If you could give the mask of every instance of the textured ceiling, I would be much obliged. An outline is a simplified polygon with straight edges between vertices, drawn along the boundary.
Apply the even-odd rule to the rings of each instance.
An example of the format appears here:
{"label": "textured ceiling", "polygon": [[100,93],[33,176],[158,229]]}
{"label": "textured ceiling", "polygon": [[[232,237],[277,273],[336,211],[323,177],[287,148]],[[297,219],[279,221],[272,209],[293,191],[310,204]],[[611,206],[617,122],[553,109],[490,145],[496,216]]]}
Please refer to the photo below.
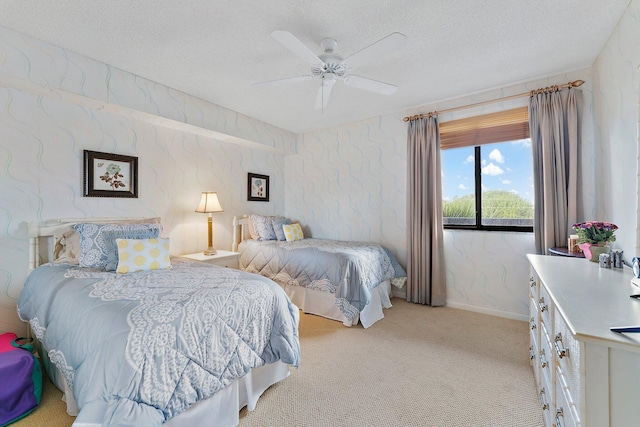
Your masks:
{"label": "textured ceiling", "polygon": [[[68,49],[296,133],[343,124],[483,90],[590,67],[622,16],[630,0],[357,0],[276,0],[189,0],[112,0],[106,1],[64,0],[45,2],[38,0],[0,0],[0,25]],[[269,36],[273,30],[288,30],[317,54],[321,54],[320,41],[327,36],[338,40],[337,52],[345,58],[393,32],[401,32],[408,37],[406,47],[355,70],[353,74],[393,84],[400,88],[394,95],[381,95],[336,83],[325,111],[314,110],[314,103],[320,80],[314,79],[285,86],[254,88],[251,83],[309,74],[310,66]]]}

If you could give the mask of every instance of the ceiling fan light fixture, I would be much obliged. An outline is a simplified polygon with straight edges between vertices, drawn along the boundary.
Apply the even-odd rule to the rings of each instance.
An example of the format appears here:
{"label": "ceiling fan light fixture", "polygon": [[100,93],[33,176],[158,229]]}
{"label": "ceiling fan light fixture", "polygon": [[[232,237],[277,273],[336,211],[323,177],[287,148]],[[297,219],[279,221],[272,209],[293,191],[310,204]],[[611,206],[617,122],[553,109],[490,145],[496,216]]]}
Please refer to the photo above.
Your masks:
{"label": "ceiling fan light fixture", "polygon": [[[401,49],[406,43],[406,35],[399,33],[393,33],[350,56],[345,59],[336,52],[338,42],[332,38],[324,38],[320,44],[324,52],[317,55],[292,34],[286,31],[277,30],[271,33],[272,37],[292,52],[311,65],[311,74],[309,78],[322,78],[322,83],[318,89],[318,94],[316,98],[316,108],[324,110],[328,102],[332,87],[338,79],[342,79],[345,85],[381,94],[389,95],[398,90],[396,86],[359,76],[345,75],[346,72],[370,62],[378,61],[381,57]],[[274,86],[283,83],[291,83],[305,80],[301,77],[288,78],[254,84],[254,86]]]}
{"label": "ceiling fan light fixture", "polygon": [[328,86],[330,86],[334,85],[337,79],[335,74],[330,72],[329,72],[327,73],[326,73],[322,76],[323,80],[323,85]]}

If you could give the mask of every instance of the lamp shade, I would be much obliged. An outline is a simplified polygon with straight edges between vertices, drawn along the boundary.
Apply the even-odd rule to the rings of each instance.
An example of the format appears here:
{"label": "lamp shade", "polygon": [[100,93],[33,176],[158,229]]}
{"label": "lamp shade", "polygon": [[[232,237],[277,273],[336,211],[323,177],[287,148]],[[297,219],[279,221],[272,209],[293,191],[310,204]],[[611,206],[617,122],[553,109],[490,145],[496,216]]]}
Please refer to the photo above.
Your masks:
{"label": "lamp shade", "polygon": [[215,192],[203,192],[200,202],[198,206],[194,212],[203,213],[222,212],[223,210],[218,200],[217,193]]}

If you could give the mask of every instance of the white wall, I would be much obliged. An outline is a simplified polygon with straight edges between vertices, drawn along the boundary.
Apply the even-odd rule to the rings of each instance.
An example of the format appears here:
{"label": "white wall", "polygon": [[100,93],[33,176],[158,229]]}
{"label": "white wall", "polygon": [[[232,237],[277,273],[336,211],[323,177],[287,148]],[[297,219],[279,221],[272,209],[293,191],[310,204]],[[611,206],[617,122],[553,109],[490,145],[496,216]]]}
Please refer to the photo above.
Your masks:
{"label": "white wall", "polygon": [[[171,237],[171,253],[175,255],[200,251],[207,247],[206,216],[194,212],[203,190],[217,191],[224,213],[214,214],[214,242],[218,248],[230,250],[232,216],[249,212],[271,214],[284,212],[284,155],[295,147],[296,135],[181,93],[111,67],[43,43],[0,27],[0,242],[0,330],[21,333],[26,329],[16,316],[16,302],[27,274],[28,262],[27,223],[57,218],[120,216],[161,216],[166,236]],[[95,198],[82,197],[82,157],[85,149],[139,157],[139,197],[135,199]],[[270,203],[247,201],[247,171],[271,175]]]}
{"label": "white wall", "polygon": [[596,196],[599,218],[610,220],[619,226],[616,245],[624,250],[626,260],[630,261],[633,256],[640,255],[638,196],[639,187],[638,166],[638,129],[640,90],[640,4],[640,0],[633,0],[593,66],[594,112],[596,127],[596,145],[593,157],[593,166],[596,184]]}

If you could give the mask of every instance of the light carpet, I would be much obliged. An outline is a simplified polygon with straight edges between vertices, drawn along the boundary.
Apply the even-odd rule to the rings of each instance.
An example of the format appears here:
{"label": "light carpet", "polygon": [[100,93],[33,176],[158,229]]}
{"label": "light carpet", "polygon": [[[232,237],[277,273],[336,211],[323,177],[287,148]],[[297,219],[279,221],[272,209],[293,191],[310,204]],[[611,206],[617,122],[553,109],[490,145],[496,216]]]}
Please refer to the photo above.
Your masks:
{"label": "light carpet", "polygon": [[[240,414],[240,426],[333,426],[508,427],[543,427],[542,414],[529,361],[528,323],[445,307],[435,308],[414,304],[395,298],[391,309],[385,311],[386,318],[366,330],[359,326],[348,328],[338,322],[311,315],[301,314],[300,333],[302,356],[300,368],[292,369],[290,377],[267,390],[251,413],[244,408]],[[41,406],[29,416],[13,426],[70,426],[74,419],[66,415],[60,393],[48,381]]]}

